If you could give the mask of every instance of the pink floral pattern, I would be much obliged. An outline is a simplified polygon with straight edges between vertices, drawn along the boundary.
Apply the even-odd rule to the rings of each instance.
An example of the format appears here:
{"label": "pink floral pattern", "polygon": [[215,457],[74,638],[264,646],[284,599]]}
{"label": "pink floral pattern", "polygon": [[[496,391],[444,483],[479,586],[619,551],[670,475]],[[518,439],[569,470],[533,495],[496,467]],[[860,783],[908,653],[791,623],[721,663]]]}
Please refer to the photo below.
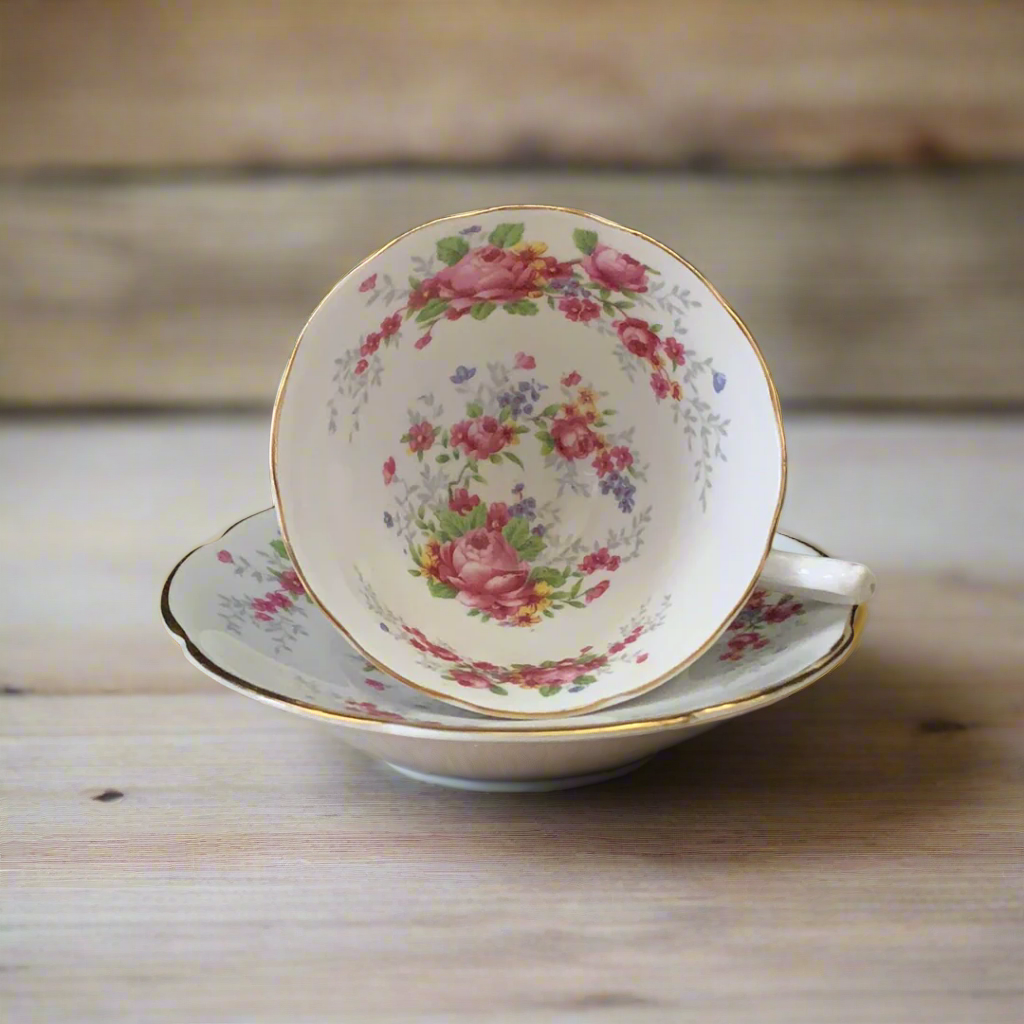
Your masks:
{"label": "pink floral pattern", "polygon": [[[677,336],[687,329],[679,318],[689,307],[700,305],[685,293],[656,284],[657,270],[601,241],[596,231],[579,228],[571,233],[576,253],[564,259],[551,255],[547,242],[524,239],[525,222],[497,223],[485,238],[478,224],[437,240],[433,257],[415,257],[407,291],[386,276],[370,275],[358,286],[370,305],[382,298],[388,311],[375,330],[364,335],[340,360],[335,382],[350,399],[354,430],[369,388],[380,383],[385,349],[398,346],[408,332],[416,334],[412,347],[420,351],[432,342],[435,330],[466,317],[483,322],[500,310],[507,315],[534,317],[545,307],[571,321],[617,337],[623,356],[620,362],[632,381],[641,370],[654,401],[672,406],[674,423],[681,423],[694,455],[701,502],[705,506],[713,461],[724,457],[721,446],[729,424],[697,392],[698,380],[710,378],[715,397],[726,388],[726,376],[714,368],[710,359],[697,359]],[[484,459],[510,443],[497,424],[488,422],[458,424],[457,443],[465,454]],[[596,449],[592,434],[578,417],[567,416],[548,426],[553,441],[563,457],[580,459]],[[670,329],[636,313],[641,306],[657,310],[673,324]],[[532,354],[517,353],[516,369],[533,369],[537,362]],[[329,401],[329,430],[336,430],[339,409],[336,397]]]}
{"label": "pink floral pattern", "polygon": [[769,646],[768,626],[780,624],[805,612],[804,606],[791,595],[777,595],[773,601],[767,591],[758,589],[753,592],[744,607],[729,626],[727,632],[726,649],[718,656],[721,661],[740,661],[751,651],[761,650]]}
{"label": "pink floral pattern", "polygon": [[[448,427],[437,424],[438,407],[427,403],[427,416],[417,407],[408,410],[410,425],[399,439],[420,463],[429,453],[440,475],[421,476],[436,489],[426,494],[423,483],[407,484],[391,456],[385,464],[385,482],[398,480],[405,491],[382,517],[386,529],[397,528],[412,559],[411,575],[423,579],[432,597],[459,601],[473,617],[505,626],[531,627],[567,608],[584,609],[608,590],[611,580],[593,580],[584,588],[584,577],[616,572],[626,557],[601,546],[577,558],[574,550],[548,551],[548,525],[537,516],[535,499],[525,496],[522,483],[512,490],[518,501],[490,500],[480,493],[485,464],[525,467],[522,459],[539,451],[551,473],[578,462],[597,469],[599,493],[613,495],[621,512],[633,512],[636,481],[646,479],[640,460],[629,444],[609,427],[615,410],[600,408],[606,395],[585,382],[576,369],[561,376],[561,400],[544,405],[541,396],[549,387],[523,374],[538,367],[535,357],[520,351],[511,366],[491,365],[489,384],[476,381],[476,367],[459,366],[450,378],[465,396],[465,416]],[[632,542],[638,545],[647,520],[638,518]],[[420,503],[413,516],[408,503],[412,495]],[[523,451],[523,443],[531,432],[530,451]]]}

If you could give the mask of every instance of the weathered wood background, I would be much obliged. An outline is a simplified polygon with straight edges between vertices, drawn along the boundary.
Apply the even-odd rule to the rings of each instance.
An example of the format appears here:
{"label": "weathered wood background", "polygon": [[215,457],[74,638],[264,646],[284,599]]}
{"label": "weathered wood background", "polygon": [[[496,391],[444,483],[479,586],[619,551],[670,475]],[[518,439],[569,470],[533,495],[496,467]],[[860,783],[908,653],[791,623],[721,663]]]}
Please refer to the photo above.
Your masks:
{"label": "weathered wood background", "polygon": [[[0,1004],[17,1023],[537,1022],[839,1024],[1018,1024],[1024,1007],[1021,794],[1024,645],[1024,5],[1017,0],[516,0],[175,0],[0,0],[0,762],[2,766]],[[723,290],[761,341],[786,403],[791,471],[784,526],[876,568],[881,583],[862,650],[836,674],[797,698],[698,738],[631,777],[587,792],[520,799],[436,791],[391,776],[305,723],[222,690],[186,664],[157,619],[157,589],[180,553],[268,502],[266,411],[296,334],[325,291],[363,256],[413,224],[445,213],[517,200],[583,207],[642,229],[683,252]]]}

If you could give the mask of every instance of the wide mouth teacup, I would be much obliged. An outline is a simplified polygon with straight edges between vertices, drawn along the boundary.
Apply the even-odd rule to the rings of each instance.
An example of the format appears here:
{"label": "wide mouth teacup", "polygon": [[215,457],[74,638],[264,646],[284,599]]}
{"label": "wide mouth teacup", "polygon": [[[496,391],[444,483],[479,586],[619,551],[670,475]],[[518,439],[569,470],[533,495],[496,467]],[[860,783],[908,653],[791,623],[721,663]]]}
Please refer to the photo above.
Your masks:
{"label": "wide mouth teacup", "polygon": [[[271,458],[277,515],[297,573],[315,601],[368,659],[407,684],[494,716],[525,717],[572,714],[624,700],[672,677],[712,645],[754,588],[765,566],[785,492],[785,445],[778,399],[760,350],[739,318],[693,266],[654,239],[593,215],[553,207],[515,206],[455,215],[414,228],[371,256],[333,288],[303,330],[283,378],[274,411]],[[773,586],[792,584],[831,600],[860,601],[871,578],[861,566],[790,554],[767,568]]]}

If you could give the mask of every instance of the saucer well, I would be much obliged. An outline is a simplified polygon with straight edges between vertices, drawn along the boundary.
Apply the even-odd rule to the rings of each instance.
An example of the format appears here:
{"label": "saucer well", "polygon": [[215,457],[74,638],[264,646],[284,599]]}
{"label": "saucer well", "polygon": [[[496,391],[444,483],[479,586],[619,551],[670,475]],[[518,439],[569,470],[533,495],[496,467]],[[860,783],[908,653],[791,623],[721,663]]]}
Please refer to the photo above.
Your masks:
{"label": "saucer well", "polygon": [[[727,631],[703,657],[664,685],[623,704],[556,721],[495,720],[430,697],[391,678],[366,661],[305,594],[286,552],[272,508],[235,523],[220,537],[193,550],[178,563],[164,585],[160,606],[166,625],[192,663],[218,681],[256,699],[339,727],[347,743],[420,780],[471,789],[522,790],[562,788],[612,778],[656,753],[725,720],[768,705],[802,689],[839,665],[851,653],[863,628],[864,609],[796,601],[789,596],[756,591]],[[773,544],[781,550],[825,554],[813,546],[778,533]],[[557,665],[538,686],[556,683]]]}

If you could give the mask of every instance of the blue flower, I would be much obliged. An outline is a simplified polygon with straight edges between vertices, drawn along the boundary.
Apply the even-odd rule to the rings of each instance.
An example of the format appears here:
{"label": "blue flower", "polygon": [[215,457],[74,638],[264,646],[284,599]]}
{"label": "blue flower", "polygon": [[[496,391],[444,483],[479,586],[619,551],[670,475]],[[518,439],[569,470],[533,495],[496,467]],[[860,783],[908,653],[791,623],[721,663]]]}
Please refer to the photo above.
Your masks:
{"label": "blue flower", "polygon": [[385,511],[383,515],[384,522],[387,528],[392,528],[394,524],[394,520],[390,513]]}
{"label": "blue flower", "polygon": [[385,632],[390,632],[389,628],[388,627],[385,623],[381,622],[382,623],[379,623],[381,629]]}
{"label": "blue flower", "polygon": [[458,233],[461,235],[468,235],[478,233],[483,229],[478,225],[474,225],[467,228],[463,229]]}
{"label": "blue flower", "polygon": [[714,370],[712,378],[713,388],[716,393],[720,393],[725,388],[727,381],[725,374]]}
{"label": "blue flower", "polygon": [[538,525],[533,528],[531,532],[535,535],[539,537],[543,537],[547,529],[542,525]]}
{"label": "blue flower", "polygon": [[519,495],[521,495],[524,489],[524,484],[521,482],[515,485],[512,489],[512,493]]}
{"label": "blue flower", "polygon": [[450,376],[450,380],[455,384],[459,384],[464,383],[472,378],[476,374],[476,369],[472,367],[467,367],[463,365],[459,365],[456,370],[455,374]]}

